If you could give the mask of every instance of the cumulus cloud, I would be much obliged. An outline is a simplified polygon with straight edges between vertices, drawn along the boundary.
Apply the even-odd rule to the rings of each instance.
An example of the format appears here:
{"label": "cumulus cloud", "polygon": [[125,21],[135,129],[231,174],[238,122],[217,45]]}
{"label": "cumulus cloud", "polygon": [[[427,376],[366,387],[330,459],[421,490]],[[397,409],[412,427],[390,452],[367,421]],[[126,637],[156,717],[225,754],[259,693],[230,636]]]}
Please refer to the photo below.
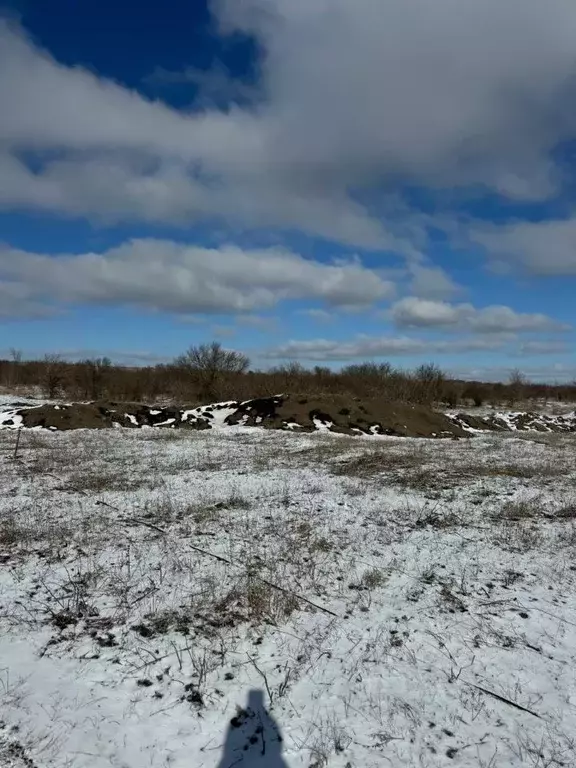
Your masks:
{"label": "cumulus cloud", "polygon": [[421,299],[414,297],[406,297],[393,305],[390,315],[397,327],[406,328],[433,328],[445,330],[491,334],[550,331],[567,331],[571,327],[559,322],[546,315],[538,313],[519,313],[507,306],[495,305],[478,309],[467,303],[457,304]]}
{"label": "cumulus cloud", "polygon": [[441,267],[427,266],[416,263],[409,266],[412,277],[410,285],[411,292],[414,296],[427,299],[440,300],[449,298],[458,293],[462,290]]}
{"label": "cumulus cloud", "polygon": [[472,240],[485,248],[492,260],[516,264],[533,274],[546,275],[576,275],[576,217],[563,220],[555,220],[536,222],[516,222],[510,225],[497,227],[489,226],[476,226],[471,233]]}
{"label": "cumulus cloud", "polygon": [[283,300],[317,299],[333,307],[366,307],[392,295],[395,286],[355,261],[323,263],[305,259],[291,252],[278,249],[247,251],[232,246],[210,249],[153,239],[139,239],[101,253],[49,256],[5,248],[0,250],[0,289],[5,295],[24,296],[42,306],[89,303],[103,305],[122,304],[183,315],[197,313],[240,313],[273,307]]}
{"label": "cumulus cloud", "polygon": [[3,282],[0,277],[0,321],[23,319],[40,319],[49,317],[57,314],[58,310],[48,299],[44,302],[38,301],[32,288],[23,283],[16,281],[9,281]]}
{"label": "cumulus cloud", "polygon": [[410,0],[218,0],[212,6],[224,33],[240,29],[256,37],[263,56],[260,63],[262,79],[257,105],[178,111],[79,67],[64,66],[39,49],[19,30],[2,23],[0,31],[0,204],[6,207],[31,207],[71,215],[181,222],[217,216],[248,226],[294,228],[366,247],[410,249],[402,239],[391,233],[359,202],[356,193],[397,181],[444,186],[485,184],[510,196],[535,197],[549,194],[557,182],[549,151],[576,129],[576,117],[571,107],[574,87],[573,46],[576,5],[570,0],[439,0],[433,3]]}
{"label": "cumulus cloud", "polygon": [[34,208],[107,220],[139,220],[190,224],[190,220],[220,217],[237,226],[298,228],[314,234],[371,247],[394,247],[400,243],[348,196],[345,187],[307,184],[280,172],[275,159],[279,149],[271,133],[268,118],[242,109],[182,113],[78,67],[65,67],[37,48],[20,32],[0,21],[0,105],[3,117],[0,126],[0,206],[16,208]]}
{"label": "cumulus cloud", "polygon": [[273,349],[268,350],[261,356],[271,359],[293,359],[319,361],[340,361],[409,355],[422,355],[460,353],[501,349],[506,343],[507,339],[491,338],[477,338],[457,340],[443,340],[433,341],[408,337],[398,337],[388,336],[374,337],[360,334],[352,341],[344,341],[320,339],[304,340],[293,340]]}

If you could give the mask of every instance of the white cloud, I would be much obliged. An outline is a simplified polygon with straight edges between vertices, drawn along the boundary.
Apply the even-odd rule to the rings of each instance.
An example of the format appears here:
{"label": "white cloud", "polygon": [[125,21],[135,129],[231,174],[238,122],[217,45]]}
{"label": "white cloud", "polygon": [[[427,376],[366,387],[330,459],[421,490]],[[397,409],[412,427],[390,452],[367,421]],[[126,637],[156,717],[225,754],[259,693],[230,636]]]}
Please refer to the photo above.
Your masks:
{"label": "white cloud", "polygon": [[[549,194],[556,181],[549,150],[560,140],[574,134],[576,118],[572,109],[574,31],[576,6],[571,0],[438,0],[433,3],[409,0],[221,0],[212,6],[225,30],[243,29],[256,36],[262,51],[262,86],[258,106],[179,112],[84,69],[62,65],[37,48],[16,29],[0,25],[0,204],[6,207],[32,207],[68,215],[187,223],[196,218],[221,217],[239,226],[292,228],[368,247],[409,249],[350,195],[399,178],[415,184],[448,185],[487,184],[505,194],[530,197]],[[34,171],[25,161],[28,152],[35,155]]]}
{"label": "white cloud", "polygon": [[457,304],[421,299],[414,297],[406,297],[393,305],[389,314],[398,328],[434,328],[455,331],[491,334],[549,331],[567,331],[570,327],[540,313],[518,313],[506,306],[495,305],[478,309],[467,303]]}
{"label": "white cloud", "polygon": [[256,34],[266,49],[266,87],[272,98],[285,165],[298,164],[339,179],[363,181],[389,171],[447,184],[483,181],[514,195],[528,195],[549,189],[550,169],[546,151],[561,133],[575,126],[568,106],[558,102],[573,71],[573,42],[571,30],[576,18],[576,8],[567,0],[554,0],[544,7],[538,0],[484,0],[439,0],[433,4],[409,0],[360,0],[354,3],[344,0],[221,0],[216,5],[225,24]]}
{"label": "white cloud", "polygon": [[419,298],[438,300],[449,298],[458,293],[462,290],[443,269],[439,267],[426,266],[416,263],[409,266],[409,269],[412,276],[410,287],[411,293],[415,296]]}
{"label": "white cloud", "polygon": [[342,361],[354,359],[367,359],[408,355],[426,355],[460,353],[500,349],[506,344],[507,339],[495,338],[470,338],[459,340],[443,340],[433,341],[408,337],[396,337],[390,336],[374,337],[360,334],[352,341],[346,341],[319,339],[305,340],[293,340],[265,352],[262,357],[270,359],[293,359],[319,361]]}
{"label": "white cloud", "polygon": [[43,302],[36,299],[34,291],[24,283],[12,281],[3,282],[0,277],[0,321],[22,319],[38,319],[47,318],[58,313],[58,310],[49,301]]}
{"label": "white cloud", "polygon": [[46,256],[7,248],[0,249],[0,289],[7,295],[25,295],[39,305],[96,303],[102,305],[124,304],[183,315],[198,313],[239,313],[272,307],[283,300],[316,299],[334,307],[367,307],[392,295],[395,286],[355,261],[328,264],[305,259],[288,251],[277,249],[246,251],[232,246],[210,249],[184,245],[170,241],[143,239],[131,241],[102,253],[88,253],[77,255]]}
{"label": "white cloud", "polygon": [[[398,242],[349,197],[343,187],[303,184],[279,171],[275,158],[277,151],[267,118],[237,108],[224,112],[181,113],[83,69],[62,66],[36,48],[27,39],[0,21],[0,105],[3,117],[0,126],[0,206],[38,208],[63,214],[109,220],[165,221],[189,225],[191,219],[220,217],[237,226],[297,228],[319,235],[368,246],[394,247]],[[33,172],[25,161],[26,153],[34,152],[42,162]]]}
{"label": "white cloud", "polygon": [[473,241],[480,244],[486,248],[491,259],[515,263],[523,267],[529,272],[542,275],[576,275],[576,217],[563,220],[556,220],[536,222],[518,222],[505,226],[477,226],[472,230],[471,237]]}

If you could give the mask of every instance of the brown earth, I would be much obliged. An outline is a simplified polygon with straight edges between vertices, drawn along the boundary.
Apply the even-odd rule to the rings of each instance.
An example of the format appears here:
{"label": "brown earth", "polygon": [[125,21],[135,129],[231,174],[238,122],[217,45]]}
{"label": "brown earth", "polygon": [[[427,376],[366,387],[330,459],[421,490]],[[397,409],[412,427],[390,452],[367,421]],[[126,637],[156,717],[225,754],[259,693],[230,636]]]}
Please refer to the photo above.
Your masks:
{"label": "brown earth", "polygon": [[23,425],[28,428],[41,427],[59,430],[67,430],[81,428],[86,428],[90,429],[111,427],[112,423],[105,412],[92,404],[74,404],[70,406],[59,406],[45,405],[38,407],[23,409],[17,413],[23,417]]}
{"label": "brown earth", "polygon": [[[377,398],[360,400],[342,396],[315,398],[293,394],[236,402],[218,403],[197,407],[155,407],[132,403],[96,402],[87,404],[47,405],[19,409],[10,413],[22,417],[24,427],[41,427],[54,430],[109,428],[117,426],[136,428],[156,426],[200,430],[211,428],[218,414],[226,410],[225,424],[308,432],[322,430],[353,435],[358,433],[432,438],[449,437],[470,437],[470,430],[494,431],[527,430],[576,432],[576,417],[572,415],[557,417],[528,413],[509,414],[507,421],[495,414],[485,417],[462,414],[448,416],[425,406],[391,402]],[[17,426],[13,420],[3,420],[4,426]]]}
{"label": "brown earth", "polygon": [[366,433],[418,437],[456,437],[466,436],[465,431],[452,423],[448,417],[427,407],[397,403],[376,399],[352,400],[348,397],[332,397],[328,399],[318,399],[295,395],[278,398],[266,398],[249,401],[239,406],[234,414],[226,419],[227,423],[234,424],[242,423],[248,426],[259,426],[270,429],[293,429],[297,431],[316,431],[321,424],[333,432],[348,434]]}
{"label": "brown earth", "polygon": [[490,431],[514,431],[563,432],[576,432],[576,417],[573,413],[557,416],[541,413],[525,412],[507,414],[506,420],[497,414],[492,414],[485,416],[476,416],[469,414],[458,414],[451,417],[453,423],[461,426],[465,429],[468,427],[475,430]]}
{"label": "brown earth", "polygon": [[210,429],[217,411],[226,408],[232,411],[225,419],[227,425],[241,424],[269,429],[280,429],[310,432],[323,428],[346,434],[381,434],[420,437],[466,437],[465,431],[446,416],[423,406],[415,406],[378,400],[351,401],[344,397],[333,397],[326,399],[310,399],[303,396],[292,395],[255,399],[250,401],[208,405],[193,409],[170,407],[155,408],[139,404],[103,402],[55,406],[51,405],[21,409],[16,412],[22,418],[24,427],[41,427],[54,430],[108,428],[119,426],[136,428],[144,426],[160,426],[195,429]]}

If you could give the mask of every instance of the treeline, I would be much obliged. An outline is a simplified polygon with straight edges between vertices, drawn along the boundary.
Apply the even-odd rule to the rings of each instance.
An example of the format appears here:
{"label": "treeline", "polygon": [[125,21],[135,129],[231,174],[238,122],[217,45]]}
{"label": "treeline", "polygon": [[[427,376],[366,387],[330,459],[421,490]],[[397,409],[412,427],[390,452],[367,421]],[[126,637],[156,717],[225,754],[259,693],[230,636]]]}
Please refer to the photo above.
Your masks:
{"label": "treeline", "polygon": [[0,387],[13,393],[37,394],[49,399],[126,401],[151,403],[165,401],[194,404],[206,402],[268,396],[284,392],[293,392],[316,396],[342,395],[361,398],[378,397],[418,404],[441,404],[449,407],[513,404],[521,401],[556,402],[576,402],[576,382],[564,385],[531,383],[518,371],[514,371],[507,382],[460,381],[450,378],[434,363],[424,364],[411,371],[396,369],[388,363],[362,363],[345,366],[337,372],[322,366],[306,368],[296,362],[263,371],[250,370],[248,358],[240,353],[225,350],[215,342],[192,348],[169,364],[135,367],[115,365],[108,358],[88,359],[70,363],[55,355],[47,355],[41,360],[24,360],[15,352],[10,360],[0,360]]}

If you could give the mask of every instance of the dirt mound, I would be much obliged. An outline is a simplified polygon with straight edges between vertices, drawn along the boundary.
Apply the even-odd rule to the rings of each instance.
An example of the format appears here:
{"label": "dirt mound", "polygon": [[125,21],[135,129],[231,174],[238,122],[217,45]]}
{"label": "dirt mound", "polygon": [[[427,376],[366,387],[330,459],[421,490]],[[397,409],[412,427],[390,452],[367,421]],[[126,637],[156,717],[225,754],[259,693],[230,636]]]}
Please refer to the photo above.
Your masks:
{"label": "dirt mound", "polygon": [[442,437],[463,436],[466,432],[444,415],[423,406],[416,406],[400,403],[392,403],[376,399],[351,402],[347,397],[333,397],[328,400],[294,396],[258,399],[239,404],[234,414],[226,418],[226,423],[277,429],[286,429],[302,431],[328,431],[347,434],[372,434],[420,437]]}
{"label": "dirt mound", "polygon": [[450,417],[451,421],[469,433],[484,431],[528,431],[551,432],[576,432],[576,414],[555,415],[531,412],[521,412],[497,413],[482,417],[466,414],[459,414]]}
{"label": "dirt mound", "polygon": [[91,404],[74,404],[72,405],[44,405],[37,407],[28,408],[17,411],[16,416],[22,417],[22,426],[29,428],[48,428],[58,430],[65,430],[83,428],[93,429],[98,428],[104,428],[112,426],[106,412]]}
{"label": "dirt mound", "polygon": [[576,432],[576,414],[559,416],[531,413],[495,413],[480,418],[469,414],[445,415],[424,406],[390,402],[380,399],[358,400],[340,396],[313,398],[294,394],[240,401],[231,401],[190,408],[172,406],[156,407],[131,403],[100,402],[76,404],[31,406],[0,412],[0,427],[42,428],[56,430],[109,428],[116,427],[139,428],[167,427],[200,430],[234,425],[305,432],[324,431],[347,434],[386,435],[433,438],[470,436],[475,433],[490,431],[509,431]]}
{"label": "dirt mound", "polygon": [[0,426],[9,427],[42,428],[56,430],[107,428],[118,427],[138,428],[163,427],[195,429],[206,429],[236,425],[309,432],[326,431],[347,434],[390,435],[424,437],[442,437],[465,436],[467,432],[448,417],[423,406],[416,406],[379,400],[351,401],[344,397],[317,399],[294,395],[280,396],[212,404],[189,409],[172,406],[156,408],[139,404],[104,402],[86,404],[48,405],[15,409],[0,414]]}

